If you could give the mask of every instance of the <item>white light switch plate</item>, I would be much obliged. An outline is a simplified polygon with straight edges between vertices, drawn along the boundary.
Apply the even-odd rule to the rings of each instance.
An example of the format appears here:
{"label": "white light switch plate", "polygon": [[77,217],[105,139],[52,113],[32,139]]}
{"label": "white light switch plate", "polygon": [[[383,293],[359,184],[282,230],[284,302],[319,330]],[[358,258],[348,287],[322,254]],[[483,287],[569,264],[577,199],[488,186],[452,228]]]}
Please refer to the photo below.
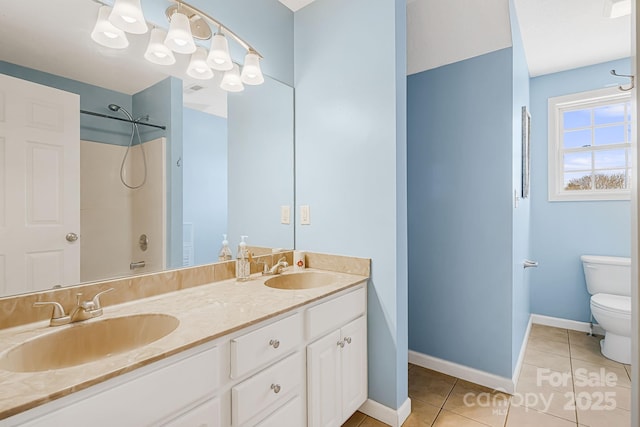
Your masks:
{"label": "white light switch plate", "polygon": [[281,224],[290,224],[290,206],[288,205],[285,205],[281,206]]}
{"label": "white light switch plate", "polygon": [[309,205],[301,205],[300,208],[301,216],[300,221],[301,225],[310,225],[310,209]]}

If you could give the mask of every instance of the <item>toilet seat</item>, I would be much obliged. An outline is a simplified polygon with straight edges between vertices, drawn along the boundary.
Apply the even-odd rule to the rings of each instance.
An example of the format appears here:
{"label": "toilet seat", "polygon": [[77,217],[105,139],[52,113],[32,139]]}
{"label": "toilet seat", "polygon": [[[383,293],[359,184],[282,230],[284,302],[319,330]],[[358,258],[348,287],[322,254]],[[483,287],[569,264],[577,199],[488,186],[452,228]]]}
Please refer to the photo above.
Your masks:
{"label": "toilet seat", "polygon": [[592,307],[608,312],[620,315],[631,315],[631,297],[618,295],[598,293],[592,296],[591,301]]}

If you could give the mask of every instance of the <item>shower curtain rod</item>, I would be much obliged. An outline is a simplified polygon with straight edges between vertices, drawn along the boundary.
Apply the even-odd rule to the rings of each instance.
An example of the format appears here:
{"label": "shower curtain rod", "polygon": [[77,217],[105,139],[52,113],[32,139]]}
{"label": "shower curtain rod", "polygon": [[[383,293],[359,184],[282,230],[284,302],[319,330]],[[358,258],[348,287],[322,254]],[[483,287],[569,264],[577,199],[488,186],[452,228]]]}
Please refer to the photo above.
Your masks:
{"label": "shower curtain rod", "polygon": [[161,129],[166,131],[166,126],[159,125],[138,121],[130,120],[127,118],[123,118],[100,113],[93,112],[85,110],[80,110],[80,113],[95,116],[100,117],[132,123],[135,123],[139,125],[147,126]]}

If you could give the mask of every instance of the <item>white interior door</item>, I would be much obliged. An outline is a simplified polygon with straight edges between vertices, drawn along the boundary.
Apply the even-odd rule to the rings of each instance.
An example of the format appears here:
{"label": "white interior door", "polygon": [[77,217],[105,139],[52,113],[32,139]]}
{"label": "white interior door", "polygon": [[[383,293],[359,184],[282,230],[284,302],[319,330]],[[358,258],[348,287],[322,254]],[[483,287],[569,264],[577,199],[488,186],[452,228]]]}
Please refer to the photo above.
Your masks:
{"label": "white interior door", "polygon": [[80,234],[79,131],[79,99],[78,95],[0,74],[0,295],[12,294],[47,289],[57,284],[79,283],[80,241],[66,238],[68,233]]}

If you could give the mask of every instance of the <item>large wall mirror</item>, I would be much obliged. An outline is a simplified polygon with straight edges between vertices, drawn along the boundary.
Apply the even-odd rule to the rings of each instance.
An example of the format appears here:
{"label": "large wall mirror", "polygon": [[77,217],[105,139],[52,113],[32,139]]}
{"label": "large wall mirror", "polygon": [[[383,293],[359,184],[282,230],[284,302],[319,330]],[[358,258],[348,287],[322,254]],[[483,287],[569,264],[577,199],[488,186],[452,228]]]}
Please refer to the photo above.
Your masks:
{"label": "large wall mirror", "polygon": [[[249,245],[290,249],[294,247],[294,222],[282,223],[281,214],[283,207],[294,207],[293,136],[293,88],[265,75],[265,84],[246,87],[242,93],[228,93],[219,88],[222,75],[218,71],[212,80],[197,80],[186,77],[188,55],[176,55],[177,63],[170,66],[154,65],[143,58],[150,34],[129,38],[129,48],[114,50],[97,45],[90,37],[101,4],[87,0],[33,0],[26,2],[13,2],[3,9],[0,30],[0,74],[78,94],[80,110],[96,114],[80,114],[79,181],[79,229],[60,230],[57,237],[66,245],[79,247],[80,262],[71,279],[65,278],[59,260],[42,237],[42,247],[33,246],[24,250],[21,256],[28,271],[10,268],[6,253],[0,267],[0,297],[105,279],[216,262],[223,234],[227,234],[233,253],[241,235],[247,235]],[[22,191],[24,200],[30,198],[28,186],[5,179],[0,195]],[[139,125],[137,131],[130,123],[102,116],[126,118],[128,114],[144,123],[166,128]],[[11,223],[0,224],[0,239],[18,239],[8,231]],[[4,175],[11,158],[0,161],[0,175]],[[5,241],[0,250],[16,245]]]}

